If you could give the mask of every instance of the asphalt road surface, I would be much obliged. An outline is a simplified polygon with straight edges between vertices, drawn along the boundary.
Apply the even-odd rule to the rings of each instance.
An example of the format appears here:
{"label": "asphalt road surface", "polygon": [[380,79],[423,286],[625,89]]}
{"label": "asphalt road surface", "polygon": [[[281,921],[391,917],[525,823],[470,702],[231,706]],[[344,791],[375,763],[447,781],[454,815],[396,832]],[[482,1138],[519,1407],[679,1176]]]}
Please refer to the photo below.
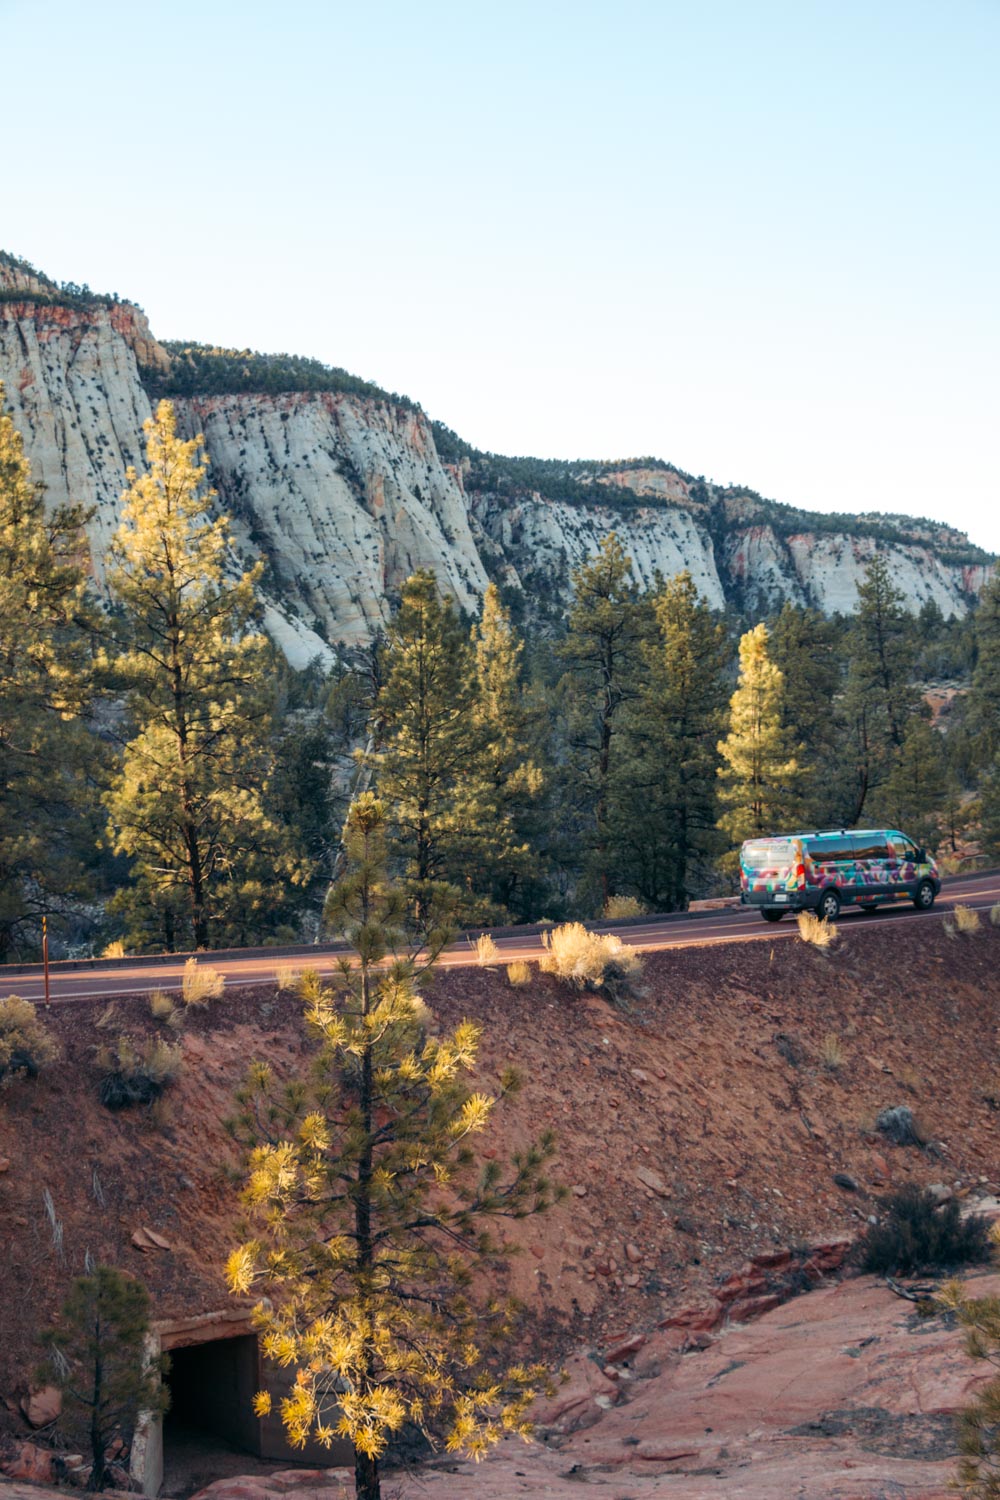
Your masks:
{"label": "asphalt road surface", "polygon": [[[643,952],[730,942],[775,941],[797,937],[796,923],[791,917],[780,923],[765,923],[758,912],[737,908],[698,914],[679,914],[649,919],[640,923],[590,923],[597,932],[617,932],[622,939]],[[186,955],[169,956],[149,966],[128,959],[91,961],[84,965],[63,961],[50,967],[50,997],[60,1003],[97,997],[179,990]],[[948,879],[931,913],[917,912],[909,903],[865,913],[846,905],[838,921],[850,925],[856,922],[867,928],[886,922],[940,922],[942,912],[960,902],[985,914],[1000,901],[1000,872]],[[341,955],[330,946],[318,946],[241,956],[238,952],[208,953],[198,958],[223,974],[229,986],[272,985],[279,968],[328,972],[335,968]],[[0,969],[0,998],[14,993],[32,1001],[45,1000],[41,965],[19,966],[16,973]],[[495,934],[495,941],[503,963],[519,959],[537,960],[543,949],[538,933]],[[463,938],[446,950],[439,961],[443,967],[461,967],[477,963],[472,939]]]}

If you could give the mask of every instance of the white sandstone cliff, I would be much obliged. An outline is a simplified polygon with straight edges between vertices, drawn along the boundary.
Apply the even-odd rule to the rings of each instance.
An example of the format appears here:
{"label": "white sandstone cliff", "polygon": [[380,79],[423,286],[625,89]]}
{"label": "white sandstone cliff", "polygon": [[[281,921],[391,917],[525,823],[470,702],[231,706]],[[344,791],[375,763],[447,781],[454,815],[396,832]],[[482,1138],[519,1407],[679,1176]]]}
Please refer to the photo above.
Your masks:
{"label": "white sandstone cliff", "polygon": [[[389,617],[394,597],[410,572],[428,566],[462,608],[475,612],[489,573],[560,610],[568,602],[570,573],[614,529],[632,558],[637,579],[646,586],[685,567],[713,608],[731,601],[752,614],[790,599],[831,613],[851,610],[875,543],[870,536],[805,529],[783,536],[739,501],[712,508],[678,471],[642,462],[579,476],[594,487],[594,503],[574,504],[528,492],[478,492],[468,479],[469,465],[442,464],[428,421],[420,411],[392,400],[318,391],[283,395],[217,395],[175,400],[180,428],[189,435],[202,431],[219,508],[231,516],[240,563],[266,560],[263,600],[266,627],[294,665],[331,660],[336,643],[364,643]],[[0,258],[0,290],[26,295],[0,301],[0,376],[36,478],[44,481],[50,505],[75,501],[94,511],[87,530],[95,582],[102,585],[103,559],[118,522],[127,466],[143,466],[142,424],[151,412],[141,373],[169,368],[169,355],[153,338],[141,310],[127,302],[59,305],[51,283]],[[985,565],[958,566],[938,556],[943,540],[930,529],[927,538],[882,541],[897,583],[913,611],[932,598],[946,615],[963,615],[991,570]],[[631,488],[640,504],[615,505],[613,489]]]}

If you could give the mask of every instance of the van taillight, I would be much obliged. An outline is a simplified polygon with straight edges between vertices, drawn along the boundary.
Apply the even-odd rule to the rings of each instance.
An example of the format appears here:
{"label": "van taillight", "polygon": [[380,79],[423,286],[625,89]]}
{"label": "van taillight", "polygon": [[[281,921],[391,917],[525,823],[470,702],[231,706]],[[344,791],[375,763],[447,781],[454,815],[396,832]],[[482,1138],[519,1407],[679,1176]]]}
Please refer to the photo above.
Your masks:
{"label": "van taillight", "polygon": [[796,867],[795,872],[797,880],[804,880],[805,876],[805,867],[803,863],[799,863]]}

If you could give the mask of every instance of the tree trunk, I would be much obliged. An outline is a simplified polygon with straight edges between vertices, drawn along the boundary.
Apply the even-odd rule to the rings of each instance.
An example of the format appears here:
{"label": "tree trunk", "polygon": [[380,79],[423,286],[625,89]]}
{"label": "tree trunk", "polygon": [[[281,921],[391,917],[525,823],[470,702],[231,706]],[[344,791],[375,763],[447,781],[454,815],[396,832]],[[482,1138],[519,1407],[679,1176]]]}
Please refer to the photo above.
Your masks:
{"label": "tree trunk", "polygon": [[356,1450],[355,1457],[355,1486],[356,1500],[381,1500],[380,1480],[377,1460]]}

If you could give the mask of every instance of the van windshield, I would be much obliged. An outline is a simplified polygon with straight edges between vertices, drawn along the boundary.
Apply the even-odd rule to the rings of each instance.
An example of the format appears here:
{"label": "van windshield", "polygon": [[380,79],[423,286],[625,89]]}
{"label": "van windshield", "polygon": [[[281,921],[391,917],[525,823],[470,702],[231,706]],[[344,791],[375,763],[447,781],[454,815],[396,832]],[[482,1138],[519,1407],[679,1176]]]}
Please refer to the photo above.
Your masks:
{"label": "van windshield", "polygon": [[742,851],[742,863],[749,868],[769,868],[792,863],[795,858],[795,847],[791,840],[768,840],[744,844]]}

